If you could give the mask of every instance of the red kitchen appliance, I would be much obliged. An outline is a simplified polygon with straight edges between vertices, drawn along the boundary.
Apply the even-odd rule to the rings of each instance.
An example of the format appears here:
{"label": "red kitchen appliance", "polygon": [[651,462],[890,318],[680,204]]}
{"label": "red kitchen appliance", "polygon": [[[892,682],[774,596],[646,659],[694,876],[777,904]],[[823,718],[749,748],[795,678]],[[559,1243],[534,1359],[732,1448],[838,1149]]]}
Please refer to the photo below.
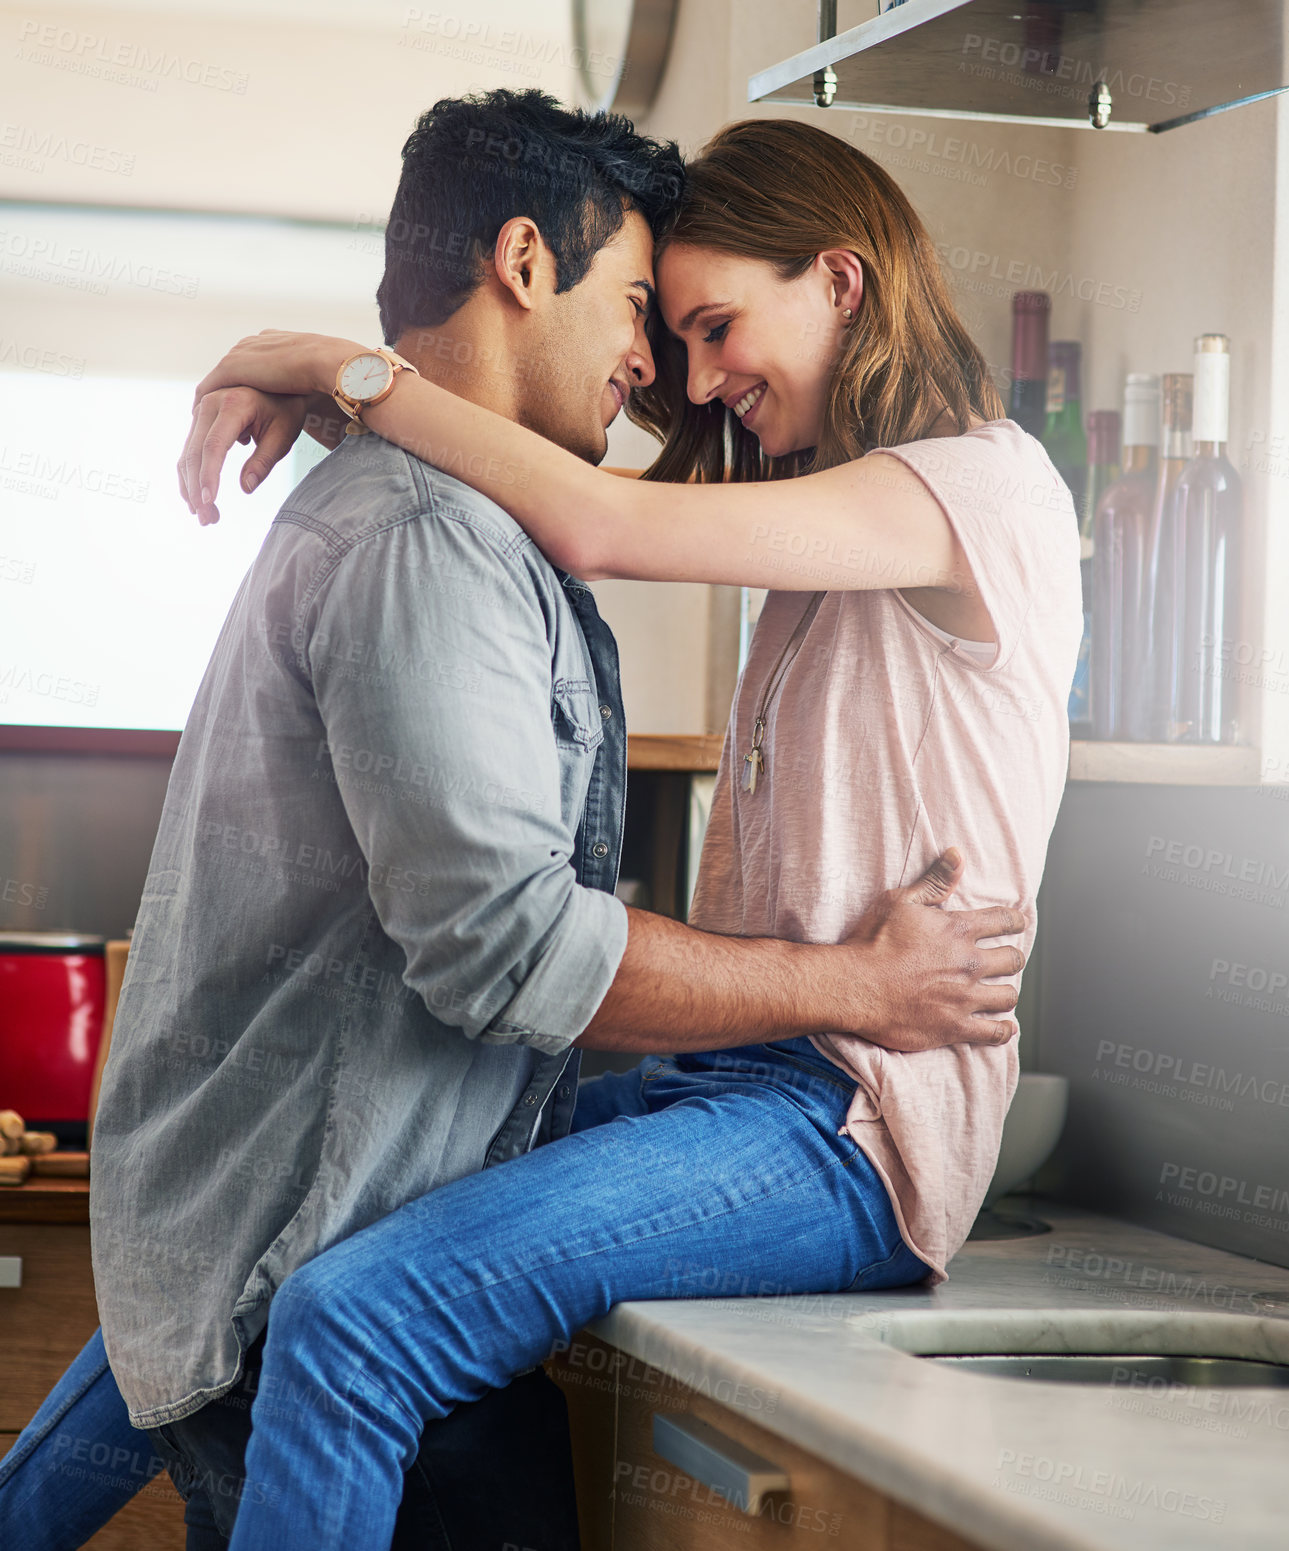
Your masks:
{"label": "red kitchen appliance", "polygon": [[0,1108],[17,1110],[32,1129],[54,1129],[65,1143],[84,1139],[97,1054],[103,1029],[106,988],[105,938],[75,934],[0,932]]}

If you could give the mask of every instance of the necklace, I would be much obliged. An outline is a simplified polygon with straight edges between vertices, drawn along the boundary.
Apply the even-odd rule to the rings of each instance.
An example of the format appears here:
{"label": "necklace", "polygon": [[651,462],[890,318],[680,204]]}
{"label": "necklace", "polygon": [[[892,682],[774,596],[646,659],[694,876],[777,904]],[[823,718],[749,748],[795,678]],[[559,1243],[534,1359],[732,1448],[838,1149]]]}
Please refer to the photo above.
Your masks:
{"label": "necklace", "polygon": [[759,776],[768,769],[762,746],[770,703],[780,687],[787,671],[799,650],[824,598],[824,592],[815,592],[809,599],[805,611],[775,662],[762,693],[754,721],[752,739],[749,751],[744,757],[741,788],[750,794],[755,793]]}

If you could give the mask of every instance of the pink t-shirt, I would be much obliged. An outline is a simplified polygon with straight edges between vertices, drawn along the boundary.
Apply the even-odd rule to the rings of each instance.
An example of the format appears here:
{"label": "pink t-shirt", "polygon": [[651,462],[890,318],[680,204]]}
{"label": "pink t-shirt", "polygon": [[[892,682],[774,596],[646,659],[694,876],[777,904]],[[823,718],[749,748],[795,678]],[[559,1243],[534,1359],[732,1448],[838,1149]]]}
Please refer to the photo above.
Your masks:
{"label": "pink t-shirt", "polygon": [[[741,789],[743,762],[764,690],[813,596],[802,592],[770,592],[755,632],[726,738],[690,921],[697,927],[726,934],[818,942],[841,941],[880,891],[914,881],[941,850],[955,844],[965,856],[965,880],[951,903],[965,908],[1004,904],[1032,911],[1069,762],[1067,704],[1082,627],[1078,531],[1071,497],[1039,443],[1012,422],[999,420],[957,437],[929,439],[886,450],[920,476],[951,522],[996,630],[997,655],[974,654],[924,621],[897,589],[825,593],[766,710],[765,767],[752,794]],[[891,1197],[904,1239],[940,1279],[969,1231],[991,1178],[1018,1070],[1016,1046],[955,1046],[916,1054],[892,1053],[854,1035],[828,1035],[813,1043],[857,1082],[845,1128],[875,1165]],[[1029,953],[1032,928],[1019,945]]]}

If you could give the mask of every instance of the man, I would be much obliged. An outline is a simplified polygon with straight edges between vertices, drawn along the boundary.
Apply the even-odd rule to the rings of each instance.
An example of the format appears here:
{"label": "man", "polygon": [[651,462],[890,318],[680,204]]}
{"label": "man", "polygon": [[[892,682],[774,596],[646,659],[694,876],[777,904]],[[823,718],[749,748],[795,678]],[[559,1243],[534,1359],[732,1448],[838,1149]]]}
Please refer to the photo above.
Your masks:
{"label": "man", "polygon": [[[230,611],[177,755],[138,921],[95,1130],[92,1211],[96,1284],[112,1368],[135,1425],[150,1430],[189,1502],[190,1546],[218,1545],[234,1518],[259,1347],[273,1296],[292,1271],[404,1203],[568,1132],[581,1049],[699,1051],[839,1027],[903,1048],[1011,1032],[971,1015],[1012,1005],[1008,988],[989,986],[975,938],[1018,929],[986,911],[957,919],[921,907],[944,896],[952,868],[882,903],[851,942],[836,948],[717,938],[624,906],[614,898],[625,789],[625,739],[614,645],[584,584],[554,571],[505,512],[449,476],[374,437],[350,437],[287,500]],[[676,151],[639,138],[624,120],[567,113],[539,94],[499,92],[432,108],[406,145],[379,297],[384,338],[420,371],[598,463],[608,425],[633,387],[654,374],[643,323],[652,297],[651,239],[681,189]],[[428,1428],[399,1527],[408,1545],[576,1545],[563,1424],[540,1371]],[[473,1443],[482,1424],[499,1446]]]}

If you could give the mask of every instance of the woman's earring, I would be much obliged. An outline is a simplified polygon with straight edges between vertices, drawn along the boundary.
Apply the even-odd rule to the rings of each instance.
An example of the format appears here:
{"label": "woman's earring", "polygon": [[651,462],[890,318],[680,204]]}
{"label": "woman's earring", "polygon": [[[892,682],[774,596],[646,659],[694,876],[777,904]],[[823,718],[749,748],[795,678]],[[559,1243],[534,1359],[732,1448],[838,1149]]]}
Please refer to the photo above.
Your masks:
{"label": "woman's earring", "polygon": [[853,318],[853,310],[848,307],[842,309],[843,317],[848,321]]}

